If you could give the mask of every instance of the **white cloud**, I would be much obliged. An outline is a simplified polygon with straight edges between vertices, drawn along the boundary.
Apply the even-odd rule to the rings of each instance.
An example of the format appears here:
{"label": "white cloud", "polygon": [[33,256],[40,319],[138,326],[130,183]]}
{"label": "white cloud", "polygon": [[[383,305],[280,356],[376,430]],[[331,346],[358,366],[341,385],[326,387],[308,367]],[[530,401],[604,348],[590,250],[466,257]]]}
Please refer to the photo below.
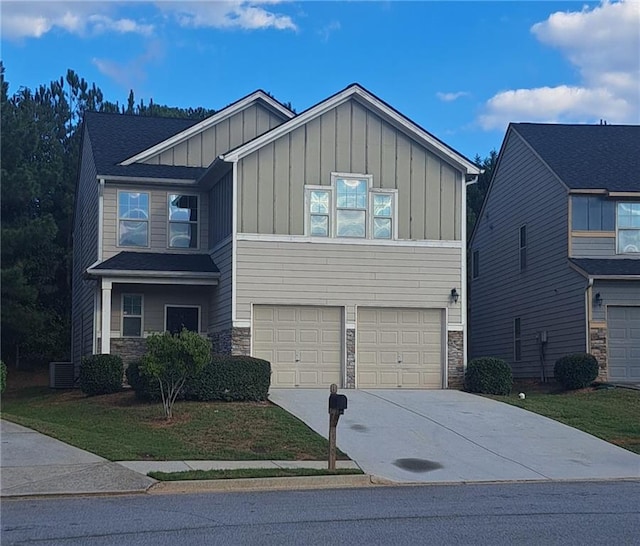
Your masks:
{"label": "white cloud", "polygon": [[271,28],[278,30],[297,30],[297,27],[289,15],[280,14],[264,7],[280,3],[274,0],[229,0],[227,1],[203,2],[163,2],[158,4],[159,8],[166,12],[172,13],[181,26],[197,28],[238,28],[246,30],[251,30]]}
{"label": "white cloud", "polygon": [[3,37],[12,40],[17,40],[27,38],[38,38],[55,29],[63,30],[69,33],[81,35],[110,32],[149,35],[153,32],[153,25],[139,23],[130,19],[122,18],[113,18],[108,14],[116,4],[108,2],[33,2],[27,1],[19,2],[2,2],[1,32]]}
{"label": "white cloud", "polygon": [[437,98],[444,102],[451,102],[463,97],[471,95],[470,93],[465,91],[461,91],[457,92],[437,92],[436,94]]}
{"label": "white cloud", "polygon": [[510,121],[583,122],[593,122],[603,118],[612,123],[639,123],[640,116],[640,3],[636,0],[613,3],[606,1],[594,8],[584,7],[581,11],[552,13],[545,21],[534,24],[531,30],[539,41],[557,49],[577,68],[581,79],[578,85],[509,90],[501,91],[489,100],[478,120],[483,129],[501,129]]}
{"label": "white cloud", "polygon": [[99,71],[122,87],[127,91],[131,89],[139,91],[141,86],[147,78],[146,68],[148,64],[160,61],[164,55],[164,49],[162,45],[159,41],[153,41],[149,43],[145,52],[138,56],[125,62],[119,62],[109,59],[93,58],[92,63],[97,67]]}
{"label": "white cloud", "polygon": [[332,21],[321,29],[318,32],[323,42],[327,42],[332,34],[337,31],[341,29],[341,22],[333,20],[335,21]]}

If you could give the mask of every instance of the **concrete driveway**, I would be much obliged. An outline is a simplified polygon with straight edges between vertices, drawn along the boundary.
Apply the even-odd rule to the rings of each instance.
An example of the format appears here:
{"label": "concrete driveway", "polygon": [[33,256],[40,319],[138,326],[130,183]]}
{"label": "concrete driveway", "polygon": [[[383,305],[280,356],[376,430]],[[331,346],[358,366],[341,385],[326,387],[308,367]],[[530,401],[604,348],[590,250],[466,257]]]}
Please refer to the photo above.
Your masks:
{"label": "concrete driveway", "polygon": [[[337,432],[337,446],[356,461],[365,472],[397,482],[463,482],[529,480],[640,479],[640,456],[567,426],[519,408],[474,395],[453,390],[428,391],[388,390],[342,390],[348,398],[348,408],[339,421]],[[328,437],[328,390],[271,389],[269,399],[299,418],[324,437]]]}

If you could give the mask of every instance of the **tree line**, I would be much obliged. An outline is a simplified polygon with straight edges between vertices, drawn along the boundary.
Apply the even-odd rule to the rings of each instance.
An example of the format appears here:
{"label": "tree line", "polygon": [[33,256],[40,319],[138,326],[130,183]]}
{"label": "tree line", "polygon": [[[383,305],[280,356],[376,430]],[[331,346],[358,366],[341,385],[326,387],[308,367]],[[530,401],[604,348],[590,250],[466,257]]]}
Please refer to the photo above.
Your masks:
{"label": "tree line", "polygon": [[[118,113],[124,115],[158,116],[203,119],[213,114],[214,110],[201,107],[185,109],[136,100],[132,90],[124,103],[107,101],[96,83],[89,83],[69,68],[65,76],[33,89],[22,87],[10,94],[4,66],[0,61],[0,119],[2,134],[0,145],[1,283],[1,359],[14,366],[34,366],[58,359],[68,359],[70,355],[71,277],[72,264],[71,237],[75,184],[78,175],[82,120],[86,111]],[[468,191],[467,221],[469,234],[481,207],[497,155],[495,150],[485,159],[476,156],[475,162],[486,171]]]}

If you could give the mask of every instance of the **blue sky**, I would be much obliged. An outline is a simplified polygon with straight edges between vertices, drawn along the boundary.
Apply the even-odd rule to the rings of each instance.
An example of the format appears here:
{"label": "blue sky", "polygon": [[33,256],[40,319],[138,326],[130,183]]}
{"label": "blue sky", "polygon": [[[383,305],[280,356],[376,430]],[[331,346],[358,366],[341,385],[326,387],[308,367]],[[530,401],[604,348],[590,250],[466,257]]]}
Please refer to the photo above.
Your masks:
{"label": "blue sky", "polygon": [[640,1],[584,2],[569,1],[471,2],[320,2],[268,0],[212,2],[35,2],[2,0],[1,56],[12,93],[22,86],[33,87],[64,75],[68,67],[103,90],[107,100],[125,102],[130,88],[138,99],[174,106],[220,108],[260,87],[301,111],[356,81],[435,135],[470,158],[499,149],[508,121],[593,123],[605,118],[609,123],[640,123]]}

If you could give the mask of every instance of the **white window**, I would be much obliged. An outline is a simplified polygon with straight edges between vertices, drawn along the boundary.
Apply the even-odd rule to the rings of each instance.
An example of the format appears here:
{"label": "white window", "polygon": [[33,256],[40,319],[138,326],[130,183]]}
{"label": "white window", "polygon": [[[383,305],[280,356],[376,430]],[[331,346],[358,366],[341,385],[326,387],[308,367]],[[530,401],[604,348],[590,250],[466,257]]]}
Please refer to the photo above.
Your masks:
{"label": "white window", "polygon": [[640,203],[635,203],[627,202],[627,203],[617,203],[617,249],[618,253],[640,253]]}
{"label": "white window", "polygon": [[372,175],[359,175],[332,173],[331,186],[306,186],[305,202],[306,234],[315,237],[331,237],[365,239],[396,239],[396,190],[372,189]]}
{"label": "white window", "polygon": [[121,191],[118,194],[118,216],[119,220],[118,229],[118,246],[131,247],[149,247],[149,193]]}
{"label": "white window", "polygon": [[122,337],[142,337],[143,309],[143,299],[142,295],[136,294],[122,294]]}
{"label": "white window", "polygon": [[194,195],[176,194],[169,194],[168,198],[169,238],[169,248],[198,248],[198,196]]}

